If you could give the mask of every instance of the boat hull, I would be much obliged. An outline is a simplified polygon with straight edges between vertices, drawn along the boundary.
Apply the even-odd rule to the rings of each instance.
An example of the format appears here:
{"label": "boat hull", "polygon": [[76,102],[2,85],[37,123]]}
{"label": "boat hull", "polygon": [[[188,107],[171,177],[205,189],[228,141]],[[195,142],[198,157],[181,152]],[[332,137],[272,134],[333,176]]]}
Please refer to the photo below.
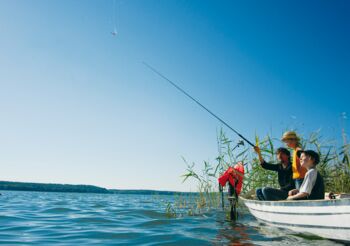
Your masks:
{"label": "boat hull", "polygon": [[241,198],[249,210],[251,214],[259,220],[267,224],[279,227],[290,229],[297,232],[310,233],[326,238],[339,240],[350,241],[350,199],[327,200],[299,201],[265,201],[249,200]]}

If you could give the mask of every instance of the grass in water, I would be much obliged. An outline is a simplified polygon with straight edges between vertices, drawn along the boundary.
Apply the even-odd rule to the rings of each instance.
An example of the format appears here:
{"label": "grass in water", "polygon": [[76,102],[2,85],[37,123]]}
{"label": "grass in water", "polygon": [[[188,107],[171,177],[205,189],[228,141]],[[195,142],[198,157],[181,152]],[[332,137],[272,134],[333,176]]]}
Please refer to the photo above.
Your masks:
{"label": "grass in water", "polygon": [[[194,180],[197,184],[197,193],[190,196],[177,196],[173,204],[169,204],[165,212],[172,217],[186,214],[191,215],[197,215],[212,209],[217,209],[221,207],[221,193],[220,195],[217,178],[229,167],[240,161],[245,164],[245,174],[242,195],[248,197],[255,193],[256,188],[268,186],[271,187],[278,187],[277,173],[265,170],[261,167],[256,154],[250,146],[242,148],[235,145],[226,135],[221,129],[217,134],[218,157],[212,162],[204,161],[198,172],[198,168],[195,163],[189,163],[184,157],[183,159],[187,166],[186,171],[182,176],[184,183],[188,180]],[[312,149],[318,152],[320,156],[320,162],[317,168],[323,177],[327,192],[344,193],[350,193],[350,155],[349,157],[350,144],[345,144],[338,148],[334,140],[325,139],[322,135],[320,131],[316,131],[308,136],[301,136],[302,149]],[[256,135],[256,142],[259,146],[265,160],[269,162],[276,163],[275,150],[284,144],[277,139],[272,139],[269,135],[261,139]],[[274,146],[277,141],[278,146]]]}

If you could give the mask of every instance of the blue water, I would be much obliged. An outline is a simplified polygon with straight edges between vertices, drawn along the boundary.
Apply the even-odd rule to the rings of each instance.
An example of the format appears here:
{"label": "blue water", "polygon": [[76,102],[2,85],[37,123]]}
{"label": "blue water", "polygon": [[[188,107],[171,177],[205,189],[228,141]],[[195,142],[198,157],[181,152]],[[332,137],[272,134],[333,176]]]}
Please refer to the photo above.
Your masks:
{"label": "blue water", "polygon": [[0,244],[41,245],[73,245],[77,244],[86,245],[296,245],[334,245],[334,242],[318,238],[311,238],[305,235],[296,234],[290,231],[272,228],[258,222],[250,214],[242,212],[238,223],[233,223],[226,220],[226,214],[221,211],[211,211],[195,216],[184,215],[176,218],[169,218],[166,213],[167,203],[174,201],[174,196],[93,194],[3,191],[0,197]]}

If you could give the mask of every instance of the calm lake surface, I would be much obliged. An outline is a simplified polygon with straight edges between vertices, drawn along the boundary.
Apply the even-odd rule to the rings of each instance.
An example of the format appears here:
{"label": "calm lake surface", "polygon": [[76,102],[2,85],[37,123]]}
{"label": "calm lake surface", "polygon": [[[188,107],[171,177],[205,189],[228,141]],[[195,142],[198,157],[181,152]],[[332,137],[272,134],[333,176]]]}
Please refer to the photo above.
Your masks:
{"label": "calm lake surface", "polygon": [[179,218],[167,218],[166,209],[168,202],[174,201],[174,196],[93,194],[2,191],[0,206],[0,244],[41,245],[72,245],[76,244],[87,245],[217,245],[335,245],[335,242],[305,235],[297,234],[287,230],[272,228],[258,222],[246,212],[240,216],[239,223],[232,223],[226,220],[226,214],[221,211],[211,211],[199,216],[183,216]]}

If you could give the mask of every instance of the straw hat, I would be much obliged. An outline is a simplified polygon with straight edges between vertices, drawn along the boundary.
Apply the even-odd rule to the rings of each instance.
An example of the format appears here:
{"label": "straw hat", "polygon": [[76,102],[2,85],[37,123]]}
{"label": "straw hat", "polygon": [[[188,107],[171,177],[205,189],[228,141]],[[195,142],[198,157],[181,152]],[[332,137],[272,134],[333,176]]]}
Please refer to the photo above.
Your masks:
{"label": "straw hat", "polygon": [[287,140],[295,140],[299,141],[300,139],[294,131],[288,131],[284,133],[281,140],[285,142]]}

